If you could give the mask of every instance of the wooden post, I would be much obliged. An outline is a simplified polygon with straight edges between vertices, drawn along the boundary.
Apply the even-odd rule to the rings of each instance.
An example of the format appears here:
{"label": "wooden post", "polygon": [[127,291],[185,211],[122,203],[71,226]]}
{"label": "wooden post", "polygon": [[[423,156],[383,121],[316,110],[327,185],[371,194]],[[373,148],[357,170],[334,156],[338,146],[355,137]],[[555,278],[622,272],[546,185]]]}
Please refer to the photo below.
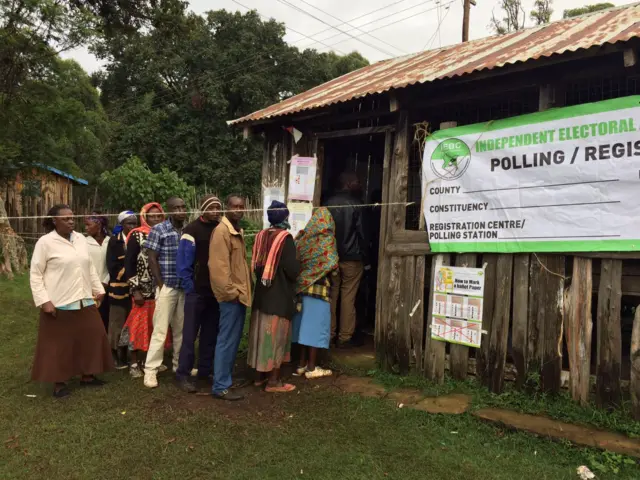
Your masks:
{"label": "wooden post", "polygon": [[568,350],[570,374],[569,389],[573,399],[583,405],[588,405],[589,393],[592,327],[592,259],[577,257],[574,258],[571,286],[566,290],[564,300],[564,308],[565,314],[564,321],[565,335]]}
{"label": "wooden post", "polygon": [[517,370],[516,385],[519,389],[523,386],[527,378],[528,373],[527,366],[527,355],[528,315],[530,254],[516,254],[514,258],[513,281],[513,302],[512,335],[512,352],[514,364]]}
{"label": "wooden post", "polygon": [[[386,232],[387,243],[395,232],[403,231],[405,227],[407,192],[409,160],[410,129],[408,111],[402,108],[398,113],[393,154],[391,165],[391,176],[389,182],[389,203],[396,203],[389,206],[388,226]],[[401,257],[390,257],[389,277],[385,285],[389,295],[381,300],[390,304],[387,325],[388,329],[386,334],[387,362],[393,364],[399,363],[399,359],[409,359],[410,351],[405,351],[411,340],[403,337],[410,333],[410,328],[405,328],[405,323],[409,322],[409,318],[400,318],[403,312],[403,304],[406,300],[406,290],[403,286],[403,262]],[[424,280],[411,278],[410,282],[418,282],[421,286]]]}
{"label": "wooden post", "polygon": [[597,317],[597,364],[596,387],[596,400],[598,406],[612,408],[620,405],[621,392],[620,385],[621,355],[621,296],[622,260],[603,259],[601,263],[601,274],[598,294]]}
{"label": "wooden post", "polygon": [[412,299],[409,308],[409,313],[411,328],[412,349],[416,370],[421,373],[423,366],[424,325],[425,326],[424,316],[425,306],[425,288],[424,284],[426,263],[426,259],[425,255],[415,256],[415,280]]}
{"label": "wooden post", "polygon": [[[494,254],[483,254],[482,259],[485,279],[484,294],[484,300],[482,318],[482,329],[491,333],[494,315],[496,284],[496,271],[498,255]],[[476,353],[476,376],[481,383],[488,387],[490,384],[490,365],[489,361],[490,333],[482,336],[481,346]]]}
{"label": "wooden post", "polygon": [[632,413],[635,420],[640,420],[640,305],[636,306],[632,332],[630,355],[631,360],[630,389],[632,408]]}
{"label": "wooden post", "polygon": [[387,349],[386,340],[387,322],[389,317],[388,312],[388,303],[386,299],[387,286],[389,282],[389,259],[385,252],[386,246],[388,242],[387,233],[389,221],[389,208],[387,204],[389,200],[390,179],[391,177],[390,166],[392,154],[392,147],[393,135],[390,131],[385,133],[385,148],[383,161],[381,213],[379,240],[379,250],[378,254],[379,262],[377,284],[376,307],[375,338],[376,361],[383,369],[387,369],[391,366],[386,364],[386,353]]}
{"label": "wooden post", "polygon": [[565,257],[561,255],[537,254],[532,256],[531,261],[532,275],[530,285],[530,310],[535,316],[529,324],[531,338],[532,324],[537,331],[538,344],[535,348],[534,360],[538,360],[541,370],[541,386],[544,391],[558,393],[561,387],[562,351],[562,329],[565,265]]}
{"label": "wooden post", "polygon": [[[535,361],[541,361],[541,385],[543,390],[558,393],[561,387],[562,351],[562,324],[564,293],[565,255],[534,254],[531,259],[531,269],[535,271],[536,282],[531,276],[530,288],[531,292],[529,305],[536,315],[533,319],[536,323],[539,342],[539,351]],[[539,110],[544,111],[552,107],[563,104],[562,98],[556,98],[558,92],[554,85],[545,84],[540,86],[539,97]],[[537,302],[534,308],[531,296]]]}
{"label": "wooden post", "polygon": [[469,30],[470,16],[471,0],[463,0],[463,15],[462,38],[462,42],[467,42],[469,39]]}
{"label": "wooden post", "polygon": [[397,318],[399,323],[398,327],[399,333],[398,359],[399,373],[404,376],[409,372],[411,353],[411,319],[410,315],[414,296],[414,290],[420,287],[415,280],[415,268],[416,258],[413,256],[407,256],[402,258],[400,275],[403,279],[411,279],[408,284],[404,285],[404,282],[400,282],[400,295],[397,296],[400,300],[399,314]]}
{"label": "wooden post", "polygon": [[[466,380],[468,373],[468,369],[469,347],[463,345],[451,344],[450,347],[450,373],[453,378],[460,380]],[[456,256],[456,266],[475,268],[477,260],[477,255],[473,254],[460,254]]]}
{"label": "wooden post", "polygon": [[442,341],[431,339],[431,328],[433,316],[433,288],[435,275],[441,266],[450,265],[450,254],[440,254],[432,257],[432,264],[430,280],[430,295],[428,301],[428,309],[427,326],[425,334],[424,361],[424,374],[426,378],[436,383],[442,383],[444,379],[445,365],[445,355],[446,343]]}
{"label": "wooden post", "polygon": [[500,254],[497,260],[496,273],[495,310],[494,316],[490,332],[489,359],[489,366],[491,370],[491,375],[490,390],[494,393],[500,393],[502,392],[506,359],[511,303],[511,291],[513,268],[513,254]]}

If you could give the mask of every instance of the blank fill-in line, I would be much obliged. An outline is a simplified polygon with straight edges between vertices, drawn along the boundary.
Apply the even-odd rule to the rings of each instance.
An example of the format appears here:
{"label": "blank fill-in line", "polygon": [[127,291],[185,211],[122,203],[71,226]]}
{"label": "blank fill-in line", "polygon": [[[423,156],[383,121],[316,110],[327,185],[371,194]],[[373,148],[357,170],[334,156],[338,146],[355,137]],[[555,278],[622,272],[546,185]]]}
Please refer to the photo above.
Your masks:
{"label": "blank fill-in line", "polygon": [[515,241],[525,239],[552,239],[575,238],[618,238],[622,235],[582,235],[584,236],[576,235],[572,235],[570,236],[536,236],[520,237],[522,236],[514,237],[498,237],[499,240],[511,240]]}
{"label": "blank fill-in line", "polygon": [[620,179],[611,179],[607,180],[599,180],[580,182],[565,183],[559,184],[541,185],[529,186],[509,187],[503,188],[482,190],[470,191],[462,192],[466,194],[480,193],[501,191],[514,190],[528,189],[541,188],[547,188],[565,186],[569,186],[587,184],[599,183],[618,182]]}
{"label": "blank fill-in line", "polygon": [[488,210],[498,210],[521,209],[541,208],[550,207],[576,206],[592,205],[611,204],[622,203],[619,201],[605,201],[601,202],[597,202],[575,203],[561,204],[541,205],[527,206],[507,207],[491,208]]}

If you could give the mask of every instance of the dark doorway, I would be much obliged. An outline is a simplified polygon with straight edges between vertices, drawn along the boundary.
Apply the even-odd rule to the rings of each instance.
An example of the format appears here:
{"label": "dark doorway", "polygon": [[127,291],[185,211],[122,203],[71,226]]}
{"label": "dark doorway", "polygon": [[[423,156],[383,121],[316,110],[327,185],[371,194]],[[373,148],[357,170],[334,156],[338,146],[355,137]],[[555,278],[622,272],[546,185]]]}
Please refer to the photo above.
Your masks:
{"label": "dark doorway", "polygon": [[339,175],[348,170],[356,172],[363,187],[362,201],[365,205],[362,210],[364,228],[370,254],[367,263],[371,266],[370,270],[365,271],[359,289],[356,305],[357,315],[356,340],[362,343],[373,345],[373,336],[375,328],[375,315],[379,238],[381,209],[370,205],[380,202],[382,197],[382,182],[385,139],[385,134],[350,137],[324,140],[324,168],[322,174],[322,204],[339,188]]}

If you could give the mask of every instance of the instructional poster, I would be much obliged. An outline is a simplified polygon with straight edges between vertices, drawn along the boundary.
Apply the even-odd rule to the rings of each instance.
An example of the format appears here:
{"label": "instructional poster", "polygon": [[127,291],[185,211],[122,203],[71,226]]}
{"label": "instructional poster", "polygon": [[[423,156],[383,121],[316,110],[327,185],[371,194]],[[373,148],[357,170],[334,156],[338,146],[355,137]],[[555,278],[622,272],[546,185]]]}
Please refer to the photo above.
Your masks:
{"label": "instructional poster", "polygon": [[505,253],[528,252],[633,251],[640,249],[640,203],[636,200],[640,185],[640,95],[550,110],[479,124],[462,126],[435,132],[426,140],[422,165],[424,211],[431,252],[496,252]]}
{"label": "instructional poster", "polygon": [[313,201],[316,177],[317,162],[315,157],[304,157],[294,156],[291,161],[289,180],[288,199],[290,201],[294,200],[303,201]]}
{"label": "instructional poster", "polygon": [[263,207],[263,228],[269,228],[270,224],[268,220],[267,211],[268,208],[274,200],[276,201],[285,202],[285,196],[284,189],[279,187],[272,188],[264,188]]}
{"label": "instructional poster", "polygon": [[469,268],[461,267],[441,266],[436,270],[433,288],[433,305],[431,335],[433,339],[479,348],[481,343],[484,284],[484,270],[480,268]]}
{"label": "instructional poster", "polygon": [[289,221],[291,228],[290,232],[294,238],[295,238],[299,231],[305,228],[313,213],[313,206],[309,203],[304,203],[292,202],[287,205],[290,212]]}

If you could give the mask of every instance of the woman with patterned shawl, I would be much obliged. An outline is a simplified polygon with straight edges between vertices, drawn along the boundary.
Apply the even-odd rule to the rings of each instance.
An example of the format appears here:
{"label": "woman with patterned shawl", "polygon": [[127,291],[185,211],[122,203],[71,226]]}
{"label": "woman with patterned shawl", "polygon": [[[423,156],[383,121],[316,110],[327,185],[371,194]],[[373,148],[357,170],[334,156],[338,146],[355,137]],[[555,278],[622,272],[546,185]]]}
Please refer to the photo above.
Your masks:
{"label": "woman with patterned shawl", "polygon": [[140,218],[141,226],[131,230],[126,237],[125,270],[125,276],[128,280],[132,299],[132,308],[123,327],[119,343],[120,346],[125,346],[129,348],[131,361],[129,369],[132,378],[138,378],[144,375],[138,361],[139,351],[147,352],[153,328],[152,320],[155,309],[155,296],[156,284],[149,266],[147,251],[143,246],[151,228],[164,220],[165,216],[161,205],[157,203],[148,203],[141,208]]}
{"label": "woman with patterned shawl", "polygon": [[281,364],[290,361],[291,341],[291,321],[296,311],[296,300],[295,287],[300,266],[296,256],[296,248],[293,238],[289,232],[290,226],[288,222],[289,212],[284,203],[274,201],[267,210],[267,216],[271,227],[260,232],[256,237],[253,248],[252,269],[256,276],[256,282],[249,336],[248,364],[258,372],[256,387],[266,383],[265,391],[272,393],[284,393],[294,391],[296,386],[281,382],[279,375]]}
{"label": "woman with patterned shawl", "polygon": [[302,266],[295,290],[299,297],[299,311],[294,318],[292,342],[300,344],[301,348],[299,366],[294,374],[311,379],[324,377],[332,374],[331,370],[319,368],[316,364],[317,348],[328,349],[330,341],[331,319],[330,299],[331,277],[338,267],[338,256],[335,235],[335,223],[328,209],[323,207],[316,210],[305,228],[296,237],[298,258]]}

